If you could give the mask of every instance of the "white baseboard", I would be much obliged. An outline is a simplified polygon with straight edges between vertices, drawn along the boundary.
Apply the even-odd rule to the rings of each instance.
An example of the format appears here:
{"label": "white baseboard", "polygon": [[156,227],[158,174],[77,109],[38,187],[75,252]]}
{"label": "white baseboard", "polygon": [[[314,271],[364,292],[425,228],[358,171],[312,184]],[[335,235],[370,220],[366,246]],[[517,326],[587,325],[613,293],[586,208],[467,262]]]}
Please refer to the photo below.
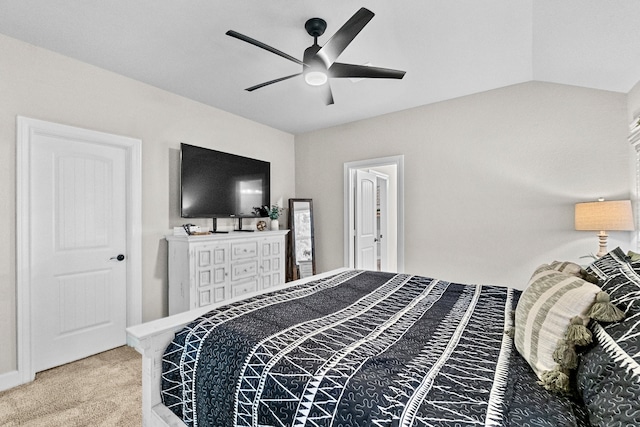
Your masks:
{"label": "white baseboard", "polygon": [[0,391],[4,391],[23,384],[31,381],[30,380],[24,381],[22,374],[18,370],[14,370],[0,375]]}

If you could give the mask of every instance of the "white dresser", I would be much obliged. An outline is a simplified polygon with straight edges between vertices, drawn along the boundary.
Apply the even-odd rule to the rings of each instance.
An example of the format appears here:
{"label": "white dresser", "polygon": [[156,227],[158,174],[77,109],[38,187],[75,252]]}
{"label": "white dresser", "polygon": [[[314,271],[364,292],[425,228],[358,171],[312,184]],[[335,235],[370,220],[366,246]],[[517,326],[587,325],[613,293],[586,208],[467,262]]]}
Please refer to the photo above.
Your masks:
{"label": "white dresser", "polygon": [[285,282],[285,261],[286,251],[285,240],[288,230],[255,232],[233,232],[226,234],[214,234],[202,236],[180,236],[172,235],[166,236],[168,244],[169,315],[223,301],[244,294],[268,288]]}

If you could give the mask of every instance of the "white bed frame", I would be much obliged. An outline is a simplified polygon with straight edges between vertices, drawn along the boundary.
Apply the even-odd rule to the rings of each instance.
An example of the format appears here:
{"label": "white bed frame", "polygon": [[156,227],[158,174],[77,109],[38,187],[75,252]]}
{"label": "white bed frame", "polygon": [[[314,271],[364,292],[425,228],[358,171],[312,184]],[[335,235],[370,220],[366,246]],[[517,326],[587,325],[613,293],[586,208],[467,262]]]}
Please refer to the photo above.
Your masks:
{"label": "white bed frame", "polygon": [[257,295],[285,288],[336,274],[347,270],[346,267],[306,278],[261,291],[244,295],[216,304],[211,305],[157,320],[127,328],[127,344],[137,350],[142,356],[142,426],[147,427],[185,427],[184,423],[172,412],[161,403],[161,375],[162,357],[165,350],[174,337],[175,333],[185,325],[214,308]]}

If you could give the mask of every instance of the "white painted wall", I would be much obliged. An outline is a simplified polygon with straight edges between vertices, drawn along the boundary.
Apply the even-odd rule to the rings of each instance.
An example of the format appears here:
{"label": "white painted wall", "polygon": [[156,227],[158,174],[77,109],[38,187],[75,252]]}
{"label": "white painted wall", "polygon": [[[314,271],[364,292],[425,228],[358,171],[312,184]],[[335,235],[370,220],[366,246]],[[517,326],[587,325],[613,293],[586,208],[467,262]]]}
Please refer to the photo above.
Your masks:
{"label": "white painted wall", "polygon": [[[178,213],[178,151],[180,141],[272,161],[273,203],[296,196],[313,198],[319,272],[342,265],[343,162],[405,154],[406,271],[460,281],[505,284],[522,287],[535,265],[555,259],[573,259],[597,249],[597,237],[589,233],[573,231],[573,203],[603,196],[611,199],[628,197],[632,186],[627,143],[627,97],[623,94],[541,83],[522,84],[303,135],[293,136],[92,66],[0,35],[0,188],[0,216],[3,226],[0,230],[0,374],[15,368],[15,116],[20,115],[143,139],[143,316],[146,321],[166,315],[166,247],[162,238],[170,228],[183,222]],[[640,112],[640,89],[637,85],[630,95],[629,108]],[[628,245],[630,233],[611,233],[611,245]],[[210,220],[198,222],[210,226]]]}
{"label": "white painted wall", "polygon": [[[632,197],[635,210],[635,215],[636,231],[633,235],[633,241],[632,246],[636,252],[640,252],[640,178],[640,153],[635,149],[631,149],[632,153],[630,156],[630,164],[631,186],[634,191]],[[636,123],[640,116],[640,81],[634,85],[634,86],[628,94],[627,99],[627,120],[629,124]]]}
{"label": "white painted wall", "polygon": [[634,119],[638,119],[640,116],[640,80],[631,90],[628,94],[627,98],[627,102],[628,120],[630,124]]}
{"label": "white painted wall", "polygon": [[[167,314],[167,293],[166,246],[163,236],[173,227],[185,222],[179,216],[179,143],[183,142],[269,161],[272,165],[272,201],[294,197],[294,139],[291,135],[121,76],[16,40],[0,35],[0,195],[3,199],[0,208],[0,341],[0,374],[15,369],[16,336],[15,313],[15,174],[16,114],[24,116],[142,139],[143,182],[143,319],[149,321]],[[211,220],[195,221],[202,225],[211,226]]]}
{"label": "white painted wall", "polygon": [[[575,231],[573,221],[574,203],[604,197],[609,199],[628,198],[631,192],[627,135],[627,100],[624,94],[539,82],[530,82],[296,136],[296,193],[314,199],[318,269],[324,271],[343,265],[341,225],[343,208],[342,166],[345,162],[404,154],[405,161],[405,271],[455,281],[499,284],[523,288],[536,266],[558,259],[586,262],[579,257],[597,251],[596,234]],[[632,233],[611,232],[610,247],[618,244],[628,250]]]}

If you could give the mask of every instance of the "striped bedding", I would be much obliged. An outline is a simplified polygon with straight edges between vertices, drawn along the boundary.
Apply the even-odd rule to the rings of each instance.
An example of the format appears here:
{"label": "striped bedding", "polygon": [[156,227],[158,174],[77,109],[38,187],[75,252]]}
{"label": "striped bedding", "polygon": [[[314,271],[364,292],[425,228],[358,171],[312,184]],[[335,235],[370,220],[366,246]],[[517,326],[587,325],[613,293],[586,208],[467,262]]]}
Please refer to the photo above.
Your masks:
{"label": "striped bedding", "polygon": [[163,356],[162,402],[189,426],[499,426],[515,425],[556,426],[587,426],[585,410],[571,398],[554,395],[537,385],[535,375],[514,348],[512,339],[504,331],[512,327],[512,313],[521,292],[505,287],[457,284],[420,276],[352,270],[327,278],[265,294],[215,309],[194,321],[177,334]]}

